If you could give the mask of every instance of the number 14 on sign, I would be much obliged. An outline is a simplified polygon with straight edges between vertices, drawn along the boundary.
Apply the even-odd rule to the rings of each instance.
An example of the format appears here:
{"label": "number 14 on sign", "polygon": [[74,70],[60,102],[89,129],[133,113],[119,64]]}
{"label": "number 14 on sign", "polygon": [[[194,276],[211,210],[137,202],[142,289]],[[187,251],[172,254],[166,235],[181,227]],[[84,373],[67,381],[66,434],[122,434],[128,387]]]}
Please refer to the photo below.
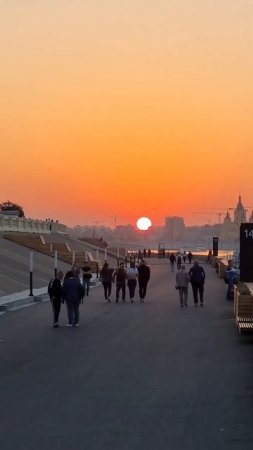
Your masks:
{"label": "number 14 on sign", "polygon": [[253,229],[250,230],[246,229],[244,231],[246,239],[247,238],[253,238]]}

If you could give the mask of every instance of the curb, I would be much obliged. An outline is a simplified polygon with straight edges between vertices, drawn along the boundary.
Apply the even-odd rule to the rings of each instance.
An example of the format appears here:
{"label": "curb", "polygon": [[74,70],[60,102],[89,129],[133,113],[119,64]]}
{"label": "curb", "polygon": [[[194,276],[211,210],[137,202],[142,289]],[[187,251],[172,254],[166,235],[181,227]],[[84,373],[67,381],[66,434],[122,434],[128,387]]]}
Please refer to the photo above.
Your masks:
{"label": "curb", "polygon": [[[34,289],[34,295],[30,296],[28,290],[0,297],[0,314],[5,313],[14,309],[23,307],[36,304],[41,303],[45,301],[49,301],[49,298],[47,290],[47,286],[39,289]],[[101,282],[94,278],[91,282],[91,289],[96,287],[101,286]]]}

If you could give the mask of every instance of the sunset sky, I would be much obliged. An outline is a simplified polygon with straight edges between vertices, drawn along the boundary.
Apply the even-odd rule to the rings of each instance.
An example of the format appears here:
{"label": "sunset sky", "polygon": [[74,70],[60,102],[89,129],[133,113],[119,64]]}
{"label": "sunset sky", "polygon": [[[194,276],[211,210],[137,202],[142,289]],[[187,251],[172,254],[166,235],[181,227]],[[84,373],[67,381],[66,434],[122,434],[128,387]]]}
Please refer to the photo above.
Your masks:
{"label": "sunset sky", "polygon": [[23,206],[27,217],[43,219],[49,217],[69,225],[98,223],[113,226],[115,216],[118,224],[134,223],[142,215],[148,216],[155,225],[164,225],[164,217],[174,215],[183,216],[187,225],[217,222],[216,211],[235,206],[241,193],[244,206],[253,209],[253,0],[0,0],[0,143],[1,157],[0,202],[10,200]]}

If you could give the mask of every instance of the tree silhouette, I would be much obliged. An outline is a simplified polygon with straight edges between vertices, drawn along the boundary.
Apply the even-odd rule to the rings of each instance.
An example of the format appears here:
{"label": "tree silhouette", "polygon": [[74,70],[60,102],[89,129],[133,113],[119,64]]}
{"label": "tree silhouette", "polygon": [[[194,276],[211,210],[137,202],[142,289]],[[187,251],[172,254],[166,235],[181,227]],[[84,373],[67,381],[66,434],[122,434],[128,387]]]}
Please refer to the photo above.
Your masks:
{"label": "tree silhouette", "polygon": [[23,217],[25,216],[24,212],[23,207],[19,205],[8,200],[9,201],[6,201],[1,204],[0,205],[0,210],[3,211],[18,211],[18,217]]}

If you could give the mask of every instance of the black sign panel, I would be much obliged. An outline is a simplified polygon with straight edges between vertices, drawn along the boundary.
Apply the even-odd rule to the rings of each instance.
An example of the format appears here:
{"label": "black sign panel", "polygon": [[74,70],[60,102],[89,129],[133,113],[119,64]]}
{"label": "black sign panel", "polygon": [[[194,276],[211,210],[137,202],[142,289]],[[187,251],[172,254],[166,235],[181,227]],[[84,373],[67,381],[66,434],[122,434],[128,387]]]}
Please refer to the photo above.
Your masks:
{"label": "black sign panel", "polygon": [[213,237],[213,256],[218,256],[218,237]]}
{"label": "black sign panel", "polygon": [[253,223],[243,223],[240,227],[240,280],[246,282],[253,282]]}

